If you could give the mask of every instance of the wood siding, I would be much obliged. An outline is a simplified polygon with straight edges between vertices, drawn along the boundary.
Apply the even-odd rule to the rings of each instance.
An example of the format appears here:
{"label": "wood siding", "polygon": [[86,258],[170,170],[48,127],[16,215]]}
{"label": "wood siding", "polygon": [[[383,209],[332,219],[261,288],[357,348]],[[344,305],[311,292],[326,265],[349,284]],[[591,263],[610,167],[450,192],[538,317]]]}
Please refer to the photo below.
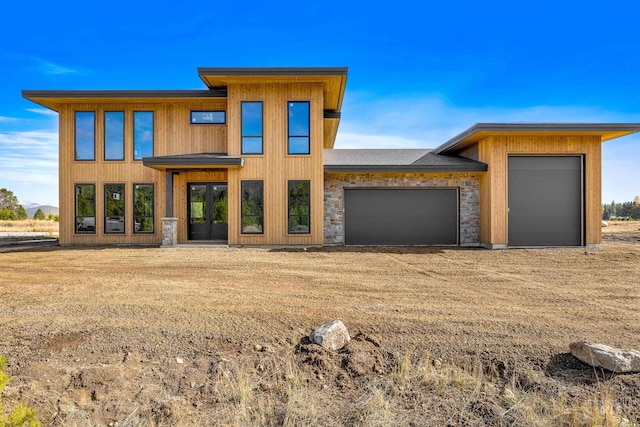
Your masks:
{"label": "wood siding", "polygon": [[[228,85],[228,150],[230,155],[241,156],[240,101],[263,101],[263,155],[244,155],[244,167],[229,170],[229,245],[289,244],[300,245],[321,245],[323,241],[323,217],[324,213],[323,200],[323,85],[318,83],[290,84]],[[240,182],[244,180],[262,180],[264,184],[264,235],[241,234],[240,225]],[[288,234],[288,180],[309,180],[311,185],[311,234]],[[310,155],[287,155],[288,131],[288,101],[310,101]]]}
{"label": "wood siding", "polygon": [[[165,214],[165,173],[143,166],[142,161],[133,161],[133,111],[154,111],[154,156],[200,152],[226,152],[226,125],[190,125],[190,110],[226,110],[226,100],[203,100],[195,99],[188,102],[181,100],[165,100],[161,103],[152,103],[133,100],[105,103],[73,103],[62,106],[59,111],[59,165],[60,241],[61,245],[128,244],[161,244],[161,219]],[[133,183],[154,183],[154,234],[133,234]],[[125,183],[125,234],[104,234],[104,187],[106,183]],[[75,183],[96,184],[96,234],[75,234]],[[75,111],[95,111],[95,161],[74,161]],[[124,161],[104,161],[104,111],[125,111]]]}
{"label": "wood siding", "polygon": [[507,171],[509,155],[580,155],[584,157],[584,208],[585,234],[583,239],[585,245],[592,245],[601,243],[601,138],[597,136],[490,136],[478,142],[478,160],[488,164],[488,171],[480,178],[480,242],[489,246],[508,246],[508,180]]}

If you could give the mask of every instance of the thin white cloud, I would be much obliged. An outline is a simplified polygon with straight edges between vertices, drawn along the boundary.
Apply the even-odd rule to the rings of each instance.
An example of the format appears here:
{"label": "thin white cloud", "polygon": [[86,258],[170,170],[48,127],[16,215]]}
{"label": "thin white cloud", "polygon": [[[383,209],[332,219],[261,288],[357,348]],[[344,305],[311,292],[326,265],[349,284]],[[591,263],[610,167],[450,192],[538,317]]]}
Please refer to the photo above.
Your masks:
{"label": "thin white cloud", "polygon": [[47,116],[53,116],[57,117],[58,113],[55,111],[49,109],[43,108],[29,108],[24,110],[30,112]]}
{"label": "thin white cloud", "polygon": [[0,116],[0,123],[3,123],[14,122],[18,120],[17,118],[2,116]]}
{"label": "thin white cloud", "polygon": [[37,58],[33,58],[37,64],[40,71],[46,74],[60,75],[67,74],[78,74],[79,71],[69,68],[47,61]]}

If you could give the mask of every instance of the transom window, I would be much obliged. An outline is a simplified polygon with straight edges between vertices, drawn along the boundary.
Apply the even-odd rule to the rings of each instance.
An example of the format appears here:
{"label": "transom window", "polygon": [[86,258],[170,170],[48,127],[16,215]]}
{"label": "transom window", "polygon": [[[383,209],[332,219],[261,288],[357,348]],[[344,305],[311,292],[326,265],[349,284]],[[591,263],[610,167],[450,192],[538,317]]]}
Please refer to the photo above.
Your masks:
{"label": "transom window", "polygon": [[95,112],[91,111],[75,111],[75,160],[95,160]]}
{"label": "transom window", "polygon": [[288,181],[288,232],[292,234],[310,234],[310,181],[306,180],[296,180],[294,181]]}
{"label": "transom window", "polygon": [[310,154],[310,103],[307,101],[288,101],[288,154]]}
{"label": "transom window", "polygon": [[264,213],[263,212],[263,181],[257,180],[250,181],[241,181],[241,234],[263,234]]}
{"label": "transom window", "polygon": [[249,102],[241,102],[241,127],[242,131],[241,142],[241,150],[242,154],[263,154],[263,103],[259,101],[255,102],[253,101]]}

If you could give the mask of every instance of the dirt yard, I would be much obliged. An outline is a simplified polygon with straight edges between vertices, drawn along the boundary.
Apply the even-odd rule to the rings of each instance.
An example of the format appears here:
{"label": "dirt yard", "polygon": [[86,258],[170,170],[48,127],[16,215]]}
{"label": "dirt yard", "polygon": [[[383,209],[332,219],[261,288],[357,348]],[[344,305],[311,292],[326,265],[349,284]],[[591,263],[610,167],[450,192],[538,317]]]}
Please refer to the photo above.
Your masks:
{"label": "dirt yard", "polygon": [[[8,359],[7,373],[13,377],[3,393],[5,412],[19,402],[34,407],[45,426],[248,425],[593,425],[631,425],[640,421],[640,374],[613,374],[578,363],[568,352],[568,343],[581,340],[640,349],[640,222],[609,224],[600,248],[497,250],[446,248],[351,248],[265,249],[200,247],[142,248],[41,249],[0,253],[0,354]],[[318,326],[333,319],[343,320],[353,338],[349,346],[336,354],[309,343],[306,337]]]}

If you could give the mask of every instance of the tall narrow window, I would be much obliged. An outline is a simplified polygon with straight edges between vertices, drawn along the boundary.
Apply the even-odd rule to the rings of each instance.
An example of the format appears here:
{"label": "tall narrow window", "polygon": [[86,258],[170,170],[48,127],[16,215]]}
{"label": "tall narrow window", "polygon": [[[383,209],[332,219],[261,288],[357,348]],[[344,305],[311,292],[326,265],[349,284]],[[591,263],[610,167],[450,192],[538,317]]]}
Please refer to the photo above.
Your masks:
{"label": "tall narrow window", "polygon": [[134,159],[139,160],[145,157],[152,157],[154,150],[154,113],[151,111],[134,111]]}
{"label": "tall narrow window", "polygon": [[96,220],[95,211],[96,207],[95,196],[95,184],[75,184],[75,232],[79,234],[95,234],[96,230]]}
{"label": "tall narrow window", "polygon": [[307,101],[290,101],[288,104],[288,154],[310,154],[310,103]]}
{"label": "tall narrow window", "polygon": [[75,111],[75,160],[95,160],[95,112],[91,111]]}
{"label": "tall narrow window", "polygon": [[241,181],[241,234],[263,234],[263,222],[264,218],[263,209],[263,181],[254,180],[256,181]]}
{"label": "tall narrow window", "polygon": [[104,156],[105,160],[124,160],[124,112],[120,111],[110,111],[104,113]]}
{"label": "tall narrow window", "polygon": [[104,233],[125,233],[125,203],[124,184],[104,184],[105,212],[105,224]]}
{"label": "tall narrow window", "polygon": [[134,233],[154,233],[154,188],[153,184],[134,184],[133,188],[134,206]]}
{"label": "tall narrow window", "polygon": [[299,181],[288,181],[288,232],[294,234],[310,234],[310,181]]}
{"label": "tall narrow window", "polygon": [[241,102],[241,109],[242,145],[241,150],[242,154],[263,154],[263,102]]}

